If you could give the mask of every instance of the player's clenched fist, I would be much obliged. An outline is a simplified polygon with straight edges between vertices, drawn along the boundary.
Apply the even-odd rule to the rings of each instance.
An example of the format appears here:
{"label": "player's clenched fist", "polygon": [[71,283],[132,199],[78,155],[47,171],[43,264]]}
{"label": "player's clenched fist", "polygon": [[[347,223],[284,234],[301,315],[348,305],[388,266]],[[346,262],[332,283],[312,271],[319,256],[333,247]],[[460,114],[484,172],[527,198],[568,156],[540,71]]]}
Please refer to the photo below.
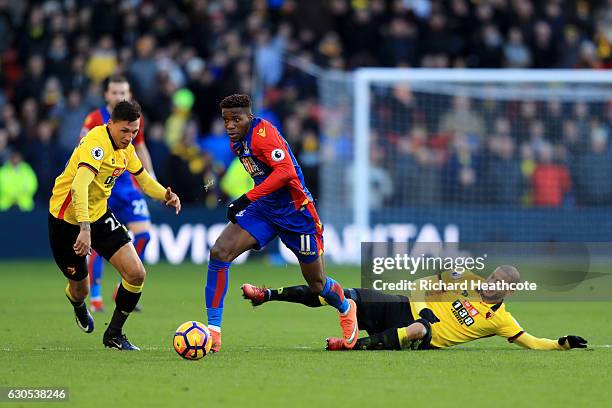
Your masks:
{"label": "player's clenched fist", "polygon": [[178,195],[173,192],[172,192],[170,187],[167,187],[165,197],[165,204],[174,208],[175,208],[177,214],[180,212],[181,208],[181,204]]}
{"label": "player's clenched fist", "polygon": [[247,208],[251,202],[249,198],[244,194],[237,199],[230,203],[227,210],[227,216],[228,220],[235,224],[237,222],[236,217],[239,212]]}

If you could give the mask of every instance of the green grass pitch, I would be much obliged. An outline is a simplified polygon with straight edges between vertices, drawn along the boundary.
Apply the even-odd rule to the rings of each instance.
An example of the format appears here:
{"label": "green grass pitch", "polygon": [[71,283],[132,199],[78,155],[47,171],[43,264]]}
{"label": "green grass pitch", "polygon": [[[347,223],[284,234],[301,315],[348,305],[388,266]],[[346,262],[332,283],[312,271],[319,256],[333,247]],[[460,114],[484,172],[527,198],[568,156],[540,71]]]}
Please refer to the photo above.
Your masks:
{"label": "green grass pitch", "polygon": [[[311,309],[298,305],[271,303],[255,309],[241,297],[240,283],[247,282],[277,287],[303,283],[297,266],[275,267],[252,261],[232,268],[229,293],[226,299],[222,353],[196,361],[184,361],[172,349],[172,337],[175,327],[187,320],[206,321],[203,306],[203,293],[206,265],[149,265],[142,303],[145,312],[132,315],[126,326],[126,333],[143,351],[127,353],[103,349],[100,337],[111,314],[110,296],[118,275],[107,265],[104,286],[108,312],[95,315],[97,329],[91,334],[83,334],[75,325],[70,307],[63,294],[65,280],[52,262],[0,262],[0,386],[31,387],[69,387],[70,401],[50,406],[103,407],[116,406],[147,407],[196,406],[200,407],[373,406],[443,406],[550,407],[611,406],[610,376],[612,369],[612,323],[611,303],[570,302],[566,303],[509,303],[508,308],[528,332],[553,339],[566,334],[578,334],[588,339],[593,348],[568,352],[525,351],[498,338],[486,339],[448,350],[416,352],[327,352],[323,350],[325,337],[340,334],[337,315],[332,308]],[[359,269],[328,266],[329,272],[346,287],[359,285]]]}

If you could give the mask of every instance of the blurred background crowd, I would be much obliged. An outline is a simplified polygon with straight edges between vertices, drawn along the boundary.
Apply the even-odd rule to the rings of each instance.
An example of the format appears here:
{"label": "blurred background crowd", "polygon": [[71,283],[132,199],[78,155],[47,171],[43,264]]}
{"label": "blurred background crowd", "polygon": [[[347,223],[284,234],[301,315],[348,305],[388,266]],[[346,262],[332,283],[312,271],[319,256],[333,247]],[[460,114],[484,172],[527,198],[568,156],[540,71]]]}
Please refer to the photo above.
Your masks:
{"label": "blurred background crowd", "polygon": [[[24,1],[0,0],[0,211],[15,206],[25,210],[47,205],[52,185],[76,143],[86,113],[104,104],[101,82],[113,72],[128,76],[135,99],[143,105],[146,141],[160,182],[172,185],[185,202],[215,208],[250,184],[235,168],[217,105],[225,94],[262,90],[256,113],[274,123],[293,147],[313,195],[318,195],[320,161],[326,155],[316,78],[286,63],[287,55],[329,69],[351,71],[357,67],[578,68],[608,69],[612,67],[612,0],[551,0],[175,0],[70,0]],[[492,108],[485,103],[459,95],[431,114],[421,107],[432,106],[425,95],[417,95],[407,86],[398,86],[374,100],[373,119],[376,130],[372,159],[376,190],[375,206],[456,203],[546,207],[612,205],[612,162],[611,157],[612,105],[598,103],[530,102],[499,104]],[[335,147],[350,156],[349,145]]]}

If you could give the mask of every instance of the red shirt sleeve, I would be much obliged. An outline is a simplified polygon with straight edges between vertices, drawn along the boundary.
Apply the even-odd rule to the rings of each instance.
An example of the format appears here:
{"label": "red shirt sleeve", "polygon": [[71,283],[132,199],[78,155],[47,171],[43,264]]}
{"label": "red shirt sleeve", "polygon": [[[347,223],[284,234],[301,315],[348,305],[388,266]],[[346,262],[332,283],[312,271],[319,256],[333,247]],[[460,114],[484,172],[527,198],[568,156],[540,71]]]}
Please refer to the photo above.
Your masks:
{"label": "red shirt sleeve", "polygon": [[92,129],[97,126],[104,125],[102,118],[98,110],[96,110],[89,113],[86,117],[82,126],[78,140],[79,141]]}
{"label": "red shirt sleeve", "polygon": [[294,180],[299,180],[285,142],[273,126],[268,126],[262,122],[253,131],[251,142],[251,146],[254,156],[272,169],[270,175],[260,184],[251,189],[246,195],[251,201],[257,200],[277,190],[286,186]]}

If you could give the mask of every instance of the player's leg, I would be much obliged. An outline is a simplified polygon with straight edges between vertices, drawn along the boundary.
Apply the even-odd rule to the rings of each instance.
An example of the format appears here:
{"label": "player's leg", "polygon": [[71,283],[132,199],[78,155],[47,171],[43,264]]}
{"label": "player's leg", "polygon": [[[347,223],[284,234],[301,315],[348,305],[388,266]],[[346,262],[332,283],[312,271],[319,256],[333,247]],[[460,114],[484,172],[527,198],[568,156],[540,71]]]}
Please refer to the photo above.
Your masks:
{"label": "player's leg", "polygon": [[144,254],[151,237],[150,234],[151,225],[150,221],[146,220],[147,221],[141,221],[131,222],[127,224],[128,229],[132,232],[134,236],[133,243],[138,256],[142,260],[144,260]]}
{"label": "player's leg", "polygon": [[[267,288],[259,287],[247,283],[242,285],[243,297],[251,301],[253,306],[258,306],[266,302],[273,301],[296,303],[304,305],[308,307],[319,307],[328,304],[322,297],[310,290],[309,286],[305,285],[301,285],[288,287],[274,288]],[[351,299],[351,289],[344,289],[344,296]]]}
{"label": "player's leg", "polygon": [[324,299],[325,302],[338,310],[344,339],[348,348],[353,347],[358,337],[359,331],[357,317],[357,307],[354,300],[347,298],[341,285],[331,277],[327,276],[324,269],[322,257],[317,257],[316,260],[307,263],[306,259],[298,254],[298,259],[300,259],[300,267],[303,275],[309,287],[310,291]]}
{"label": "player's leg", "polygon": [[103,273],[104,259],[98,255],[96,251],[93,251],[88,257],[88,262],[87,262],[90,281],[91,296],[90,297],[90,304],[92,312],[100,312],[104,311],[103,299],[102,294],[101,285]]}
{"label": "player's leg", "polygon": [[[407,327],[391,328],[358,340],[352,350],[394,350],[409,349],[413,350],[430,348],[431,334],[431,324],[424,319],[418,319]],[[333,351],[348,350],[340,339],[334,338],[327,339],[327,350]]]}
{"label": "player's leg", "polygon": [[122,280],[117,291],[116,301],[116,307],[108,327],[104,335],[104,342],[105,346],[114,348],[130,350],[138,349],[129,342],[123,333],[123,327],[131,312],[133,312],[141,296],[143,286],[146,274],[144,267],[138,256],[134,246],[130,243],[126,243],[110,257],[109,261],[120,273]]}
{"label": "player's leg", "polygon": [[123,350],[138,350],[138,348],[132,345],[123,333],[124,324],[140,298],[145,276],[145,269],[137,254],[124,226],[120,223],[111,212],[107,211],[105,215],[92,224],[92,247],[115,267],[122,277],[122,281],[117,292],[116,305],[114,312],[108,327],[104,334],[103,341],[104,346]]}
{"label": "player's leg", "polygon": [[[233,260],[246,251],[252,248],[259,248],[259,241],[253,236],[254,232],[250,232],[238,224],[229,223],[220,235],[211,249],[205,291],[205,299],[207,311],[208,326],[213,337],[212,351],[216,352],[220,351],[221,343],[221,330],[224,301],[228,288],[229,270]],[[252,231],[265,229],[257,219],[251,217],[250,220],[240,220]]]}
{"label": "player's leg", "polygon": [[[114,191],[109,202],[109,206],[119,221],[126,226],[133,236],[133,245],[140,259],[144,262],[144,254],[151,237],[150,234],[151,225],[150,220],[150,215],[146,201],[141,192],[134,187],[132,183],[124,180],[121,185],[120,189]],[[113,298],[115,301],[119,288],[121,282],[118,282],[113,293]],[[140,305],[136,305],[134,311],[141,311]]]}
{"label": "player's leg", "polygon": [[295,254],[298,259],[302,273],[311,291],[320,296],[331,306],[337,309],[340,315],[340,323],[347,348],[353,347],[358,337],[357,307],[354,301],[345,297],[343,287],[332,278],[326,275],[322,256],[324,251],[323,238],[323,228],[313,204],[310,203],[303,207],[301,211],[297,211],[280,221],[278,234],[283,243]]}
{"label": "player's leg", "polygon": [[94,329],[94,321],[85,304],[85,300],[89,292],[89,282],[85,256],[77,256],[72,247],[79,233],[79,227],[57,219],[49,214],[48,222],[49,232],[49,240],[53,256],[58,266],[64,275],[68,280],[65,290],[65,295],[73,307],[77,326],[86,333],[91,333]]}
{"label": "player's leg", "polygon": [[[135,221],[127,224],[128,230],[132,232],[133,236],[133,244],[139,258],[144,264],[144,254],[147,246],[150,240],[150,231],[151,225],[150,221]],[[121,281],[116,286],[115,290],[113,294],[113,298],[115,301]],[[139,312],[143,311],[140,304],[137,304],[134,311]],[[120,218],[117,218],[122,222]],[[144,202],[144,198],[142,201]]]}

